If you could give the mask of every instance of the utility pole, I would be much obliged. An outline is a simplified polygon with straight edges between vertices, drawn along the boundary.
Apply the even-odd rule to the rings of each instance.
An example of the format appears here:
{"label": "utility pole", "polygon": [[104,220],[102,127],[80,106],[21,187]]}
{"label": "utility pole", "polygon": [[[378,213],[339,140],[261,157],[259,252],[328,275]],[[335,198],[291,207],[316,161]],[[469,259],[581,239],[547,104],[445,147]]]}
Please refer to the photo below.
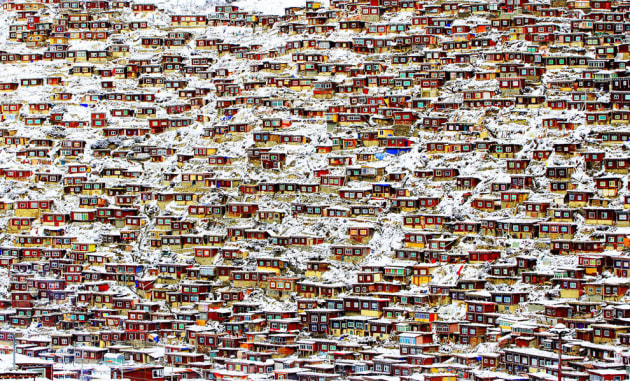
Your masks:
{"label": "utility pole", "polygon": [[562,357],[562,333],[560,332],[558,332],[559,343],[558,358],[558,381],[562,381],[562,363],[561,365]]}
{"label": "utility pole", "polygon": [[81,362],[80,375],[79,380],[82,381],[83,381],[83,374],[84,356],[84,351],[82,348],[81,353]]}
{"label": "utility pole", "polygon": [[571,330],[566,328],[565,324],[558,323],[555,327],[550,329],[549,332],[558,335],[559,348],[558,349],[558,381],[562,381],[562,336],[571,332]]}
{"label": "utility pole", "polygon": [[14,331],[13,335],[12,346],[12,367],[13,371],[16,371],[16,347],[15,334],[16,334]]}

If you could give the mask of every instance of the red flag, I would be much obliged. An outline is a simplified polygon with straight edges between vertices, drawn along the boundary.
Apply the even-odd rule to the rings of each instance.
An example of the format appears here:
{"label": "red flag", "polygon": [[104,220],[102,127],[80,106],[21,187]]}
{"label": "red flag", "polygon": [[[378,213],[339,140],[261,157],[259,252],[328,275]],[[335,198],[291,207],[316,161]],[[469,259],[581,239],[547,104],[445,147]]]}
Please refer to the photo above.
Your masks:
{"label": "red flag", "polygon": [[457,274],[459,277],[462,271],[464,266],[464,265],[461,265],[457,272]]}

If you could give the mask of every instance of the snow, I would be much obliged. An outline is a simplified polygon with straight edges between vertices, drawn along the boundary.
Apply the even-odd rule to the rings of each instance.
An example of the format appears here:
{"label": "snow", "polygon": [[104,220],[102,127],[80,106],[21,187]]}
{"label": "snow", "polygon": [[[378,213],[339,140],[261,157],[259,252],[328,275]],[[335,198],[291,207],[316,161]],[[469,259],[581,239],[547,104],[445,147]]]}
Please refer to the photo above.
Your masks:
{"label": "snow", "polygon": [[[194,170],[197,165],[177,163],[175,155],[160,163],[148,161],[130,163],[125,157],[92,160],[92,150],[109,146],[131,150],[141,145],[174,148],[178,154],[192,153],[192,145],[218,148],[217,155],[232,157],[235,165],[208,169],[216,178],[242,178],[244,183],[270,182],[318,183],[312,171],[325,168],[330,157],[352,157],[358,153],[378,153],[381,147],[360,147],[353,151],[334,151],[330,154],[315,154],[315,144],[331,144],[333,135],[356,136],[356,129],[329,131],[324,121],[294,117],[286,109],[260,108],[242,108],[229,122],[216,119],[216,100],[229,98],[210,93],[200,111],[213,117],[211,124],[253,123],[255,132],[261,130],[261,116],[293,120],[293,125],[282,133],[308,136],[314,144],[272,146],[272,151],[287,153],[286,171],[266,171],[245,161],[246,150],[254,145],[252,135],[228,134],[220,143],[201,139],[202,124],[136,139],[104,138],[98,129],[27,128],[16,120],[8,119],[2,126],[17,130],[17,137],[44,138],[55,132],[66,139],[86,140],[88,148],[76,161],[91,165],[91,172],[83,176],[88,181],[101,181],[110,186],[134,183],[151,184],[161,193],[181,191],[181,174]],[[273,236],[299,235],[325,238],[325,244],[307,247],[269,247],[266,242],[234,242],[233,246],[249,251],[249,258],[236,262],[241,269],[255,269],[255,259],[275,255],[291,264],[284,276],[298,275],[305,270],[305,261],[328,258],[331,245],[348,244],[348,227],[377,227],[369,244],[370,254],[358,264],[334,262],[319,280],[306,280],[304,284],[326,284],[347,289],[357,281],[357,271],[363,266],[406,266],[414,263],[393,258],[393,250],[403,247],[402,238],[407,230],[401,226],[405,214],[388,214],[389,210],[374,218],[328,218],[291,216],[291,203],[327,206],[346,211],[355,201],[338,201],[333,194],[298,195],[289,202],[290,196],[267,195],[243,196],[235,189],[214,189],[201,195],[200,203],[214,203],[224,198],[231,201],[257,201],[263,210],[283,210],[288,216],[280,223],[247,222],[235,219],[226,219],[214,225],[198,222],[191,234],[224,234],[227,227],[239,226],[267,231]],[[467,153],[427,154],[425,144],[431,141],[455,142],[469,138],[462,134],[440,134],[414,126],[412,130],[413,150],[399,155],[384,155],[381,161],[353,165],[407,172],[406,179],[396,187],[410,187],[413,197],[434,196],[443,198],[439,206],[428,213],[447,215],[454,221],[498,220],[503,222],[540,221],[526,216],[523,207],[480,213],[471,207],[472,199],[496,199],[498,194],[490,189],[491,183],[509,183],[512,175],[505,172],[505,160],[479,151]],[[494,116],[481,110],[457,110],[448,116],[455,121],[478,122],[486,128],[492,141],[518,143],[524,147],[515,157],[528,158],[532,149],[550,148],[557,142],[587,141],[593,132],[603,128],[584,125],[583,111],[519,110],[507,108],[493,111]],[[517,255],[537,259],[535,272],[550,274],[564,268],[576,268],[577,256],[552,256],[542,240],[535,242],[503,237],[485,237],[481,234],[459,237],[444,233],[441,238],[459,239],[454,253],[463,253],[490,244],[501,251],[502,257],[495,265],[515,264]],[[136,205],[149,222],[140,240],[131,244],[128,251],[99,246],[97,252],[125,262],[144,261],[149,267],[179,258],[183,261],[193,260],[187,253],[169,257],[149,247],[147,232],[156,227],[150,217],[169,215],[183,219],[188,217],[186,207],[173,202],[159,209],[156,201]],[[554,154],[548,162],[531,161],[527,171],[537,182],[528,201],[548,201],[558,207],[563,196],[548,190],[550,181],[542,175],[548,166],[567,166],[576,169],[571,176],[581,190],[596,191],[581,156],[570,157]],[[280,49],[289,41],[301,40],[305,37],[280,35],[275,28],[265,33],[246,27],[217,26],[199,29],[193,33],[246,46],[261,42],[261,50]],[[60,187],[40,189],[7,182],[0,185],[0,197],[4,200],[55,198],[55,212],[66,213],[77,209],[79,196],[70,194],[59,197]],[[194,50],[192,43],[176,51],[186,56],[197,54],[215,59],[212,69],[228,67],[236,84],[269,78],[271,73],[250,73],[248,61]],[[438,263],[430,285],[456,285],[460,280],[487,279],[490,264],[466,265],[460,274],[461,265]],[[455,167],[461,175],[482,178],[481,184],[471,191],[456,190],[452,182],[440,182],[412,177],[413,170]],[[337,98],[332,102],[314,99],[311,92],[262,87],[248,93],[256,97],[290,97],[295,104],[325,110],[328,104],[346,102]],[[486,289],[471,291],[469,295],[476,298],[490,298],[492,291],[529,291],[533,304],[550,305],[567,301],[548,299],[543,290],[524,283],[519,277],[514,284],[487,285]],[[223,2],[208,0],[161,0],[156,3],[169,14],[214,13],[214,7]],[[18,65],[3,65],[3,77],[11,81],[53,73],[65,73],[68,64],[51,62],[38,65],[27,72]],[[459,101],[464,90],[498,90],[498,81],[453,80],[444,87],[441,101]],[[283,14],[286,7],[303,6],[305,1],[239,0],[230,4],[265,14]],[[94,222],[90,227],[75,225],[65,228],[66,235],[78,237],[81,242],[101,243],[104,233],[118,234],[118,228]],[[285,300],[276,300],[258,289],[246,296],[245,301],[264,305],[267,311],[294,311],[296,294]],[[52,86],[25,88],[3,98],[15,102],[48,102]],[[83,106],[59,101],[54,109],[65,109],[64,120],[88,120],[92,112],[103,110],[102,104]],[[98,81],[90,77],[68,77],[68,87],[75,97],[101,91]],[[161,36],[167,32],[152,29],[130,32],[123,42],[133,43],[133,59],[154,59],[156,54],[139,50],[138,41],[142,36]],[[14,154],[19,148],[0,149],[0,161],[3,168],[25,168],[43,172],[45,166],[20,162]],[[554,96],[555,91],[543,86],[562,77],[580,78],[580,69],[545,74],[542,85],[529,94]],[[542,118],[560,118],[578,122],[577,130],[566,133],[542,128]],[[123,168],[143,172],[140,178],[131,180],[119,178],[98,179],[97,175],[103,168]],[[443,320],[466,318],[466,304],[453,303],[435,308]],[[329,62],[362,63],[366,57],[341,49],[326,51]],[[183,103],[171,89],[141,89],[155,94],[161,105]],[[596,284],[624,285],[628,281],[607,272],[591,279]],[[168,25],[167,16],[129,15],[130,20],[148,20],[153,27]],[[69,49],[101,49],[109,43],[74,40]],[[109,127],[139,125],[146,126],[146,121],[130,121],[125,118],[109,118]],[[477,58],[470,65],[450,64],[445,70],[481,70],[482,59]],[[341,190],[370,190],[372,184],[367,181],[349,181]],[[189,89],[213,86],[212,81],[191,76],[187,79]],[[0,269],[0,296],[8,295],[8,270]],[[135,91],[135,80],[117,80],[117,91]],[[0,35],[8,35],[9,15],[0,13]],[[369,88],[369,95],[408,93],[384,88]],[[499,47],[522,52],[527,48],[519,42],[501,43]],[[312,77],[317,81],[330,80],[341,83],[347,80],[346,75]],[[409,22],[412,13],[399,12],[387,21]],[[454,25],[489,21],[483,17],[472,16],[465,20],[455,20]],[[134,296],[134,290],[111,283],[113,292]],[[610,156],[622,156],[621,148],[596,147]],[[425,295],[426,286],[410,286],[407,295]],[[577,237],[589,238],[592,230],[577,220],[580,230]],[[630,227],[601,228],[599,232],[630,233]],[[497,351],[497,345],[487,343],[475,349],[480,353]],[[348,32],[333,32],[327,39],[352,39]],[[8,51],[22,51],[15,44],[3,42],[1,48]],[[172,183],[163,181],[163,173],[177,173]],[[65,158],[52,158],[56,167],[64,169]],[[95,366],[101,378],[106,380],[107,367]],[[522,317],[529,327],[538,316],[533,314]],[[30,233],[43,234],[43,226],[37,222]],[[437,116],[433,111],[419,111],[420,117]],[[623,176],[622,194],[627,194],[628,178]],[[144,272],[138,275],[143,280],[159,279]],[[273,61],[292,62],[289,53]],[[294,68],[288,68],[281,76],[295,76]],[[564,32],[570,29],[568,22],[557,22]],[[157,346],[151,353],[157,357],[164,354]],[[115,198],[104,194],[103,199],[113,205]],[[111,102],[115,107],[127,107],[127,102]],[[104,267],[92,266],[91,272],[104,272]],[[10,236],[3,232],[4,244],[11,244]],[[40,333],[41,329],[29,326],[28,333]],[[149,159],[147,154],[137,153],[136,159]],[[610,204],[619,207],[622,201],[616,198]],[[215,258],[214,265],[224,264],[223,259]],[[387,73],[394,74],[399,69],[390,67]],[[502,373],[496,373],[496,377],[512,379]],[[332,172],[342,174],[344,168],[336,168]],[[599,100],[606,101],[607,95],[597,95]],[[160,108],[158,116],[165,117],[165,111]],[[617,250],[604,254],[621,255]],[[72,311],[66,304],[61,311]],[[75,63],[81,67],[94,64]],[[0,219],[6,227],[7,217]],[[132,107],[148,104],[134,103]],[[176,291],[176,285],[167,286]]]}

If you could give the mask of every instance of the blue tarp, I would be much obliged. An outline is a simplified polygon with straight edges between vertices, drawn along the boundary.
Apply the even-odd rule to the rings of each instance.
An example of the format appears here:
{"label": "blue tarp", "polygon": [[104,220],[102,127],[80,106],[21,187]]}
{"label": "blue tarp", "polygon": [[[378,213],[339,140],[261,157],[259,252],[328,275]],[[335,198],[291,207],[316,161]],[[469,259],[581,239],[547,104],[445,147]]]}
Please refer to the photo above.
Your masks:
{"label": "blue tarp", "polygon": [[385,150],[385,152],[389,154],[396,155],[403,152],[407,152],[411,150],[411,148],[390,148]]}

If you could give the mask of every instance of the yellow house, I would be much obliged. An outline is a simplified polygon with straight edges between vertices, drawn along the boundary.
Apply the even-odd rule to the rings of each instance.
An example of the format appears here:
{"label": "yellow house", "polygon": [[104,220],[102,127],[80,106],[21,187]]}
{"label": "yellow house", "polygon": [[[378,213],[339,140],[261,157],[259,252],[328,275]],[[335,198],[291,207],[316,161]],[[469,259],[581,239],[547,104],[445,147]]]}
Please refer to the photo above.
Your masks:
{"label": "yellow house", "polygon": [[305,277],[310,277],[321,278],[326,271],[330,268],[330,264],[328,262],[318,261],[307,261],[307,269],[305,273]]}
{"label": "yellow house", "polygon": [[98,246],[94,243],[82,243],[76,242],[72,244],[72,251],[87,252],[95,252],[97,247]]}
{"label": "yellow house", "polygon": [[567,279],[563,279],[563,284],[565,280],[567,283],[567,287],[562,287],[560,290],[560,298],[572,299],[576,300],[580,298],[582,293],[582,289],[581,289],[577,279],[565,278]]}
{"label": "yellow house", "polygon": [[593,330],[593,343],[598,344],[613,343],[616,341],[619,334],[626,333],[628,332],[630,328],[624,325],[604,324],[592,324],[590,326]]}
{"label": "yellow house", "polygon": [[6,229],[7,233],[18,233],[23,231],[27,231],[31,229],[32,223],[35,219],[34,217],[24,217],[22,218],[16,217],[9,219]]}
{"label": "yellow house", "polygon": [[165,194],[158,194],[157,200],[157,204],[160,209],[164,209],[169,203],[173,202],[179,206],[184,206],[196,204],[199,200],[201,194],[191,193],[169,193]]}
{"label": "yellow house", "polygon": [[306,4],[306,8],[310,10],[315,10],[321,8],[322,4],[321,2],[317,1],[307,1]]}
{"label": "yellow house", "polygon": [[[39,218],[42,213],[46,213],[51,211],[50,207],[51,207],[52,202],[49,202],[47,207],[41,202],[27,202],[17,201],[17,207],[14,207],[14,213],[16,217],[22,217]],[[30,206],[28,207],[22,207],[24,203]],[[35,206],[32,206],[32,204],[38,204],[39,207]]]}
{"label": "yellow house", "polygon": [[440,265],[432,263],[423,263],[425,264],[420,264],[413,266],[411,279],[413,284],[417,286],[423,286],[428,284],[432,280],[433,274],[438,268]]}
{"label": "yellow house", "polygon": [[177,26],[182,27],[205,27],[207,24],[207,17],[199,15],[172,15],[171,18],[171,26],[173,27]]}
{"label": "yellow house", "polygon": [[529,195],[529,191],[510,191],[501,193],[501,208],[503,209],[512,208],[517,206],[528,199]]}
{"label": "yellow house", "polygon": [[586,283],[584,286],[584,294],[589,301],[602,302],[600,301],[615,302],[620,301],[627,291],[629,287],[627,283],[605,282],[600,283]]}
{"label": "yellow house", "polygon": [[198,190],[207,188],[205,180],[206,180],[207,174],[203,173],[187,173],[182,175],[181,187],[187,190]]}
{"label": "yellow house", "polygon": [[330,321],[331,333],[335,336],[339,336],[348,334],[349,335],[364,337],[369,335],[369,322],[375,319],[374,317],[366,316],[341,316],[343,317],[331,318]]}
{"label": "yellow house", "polygon": [[377,130],[378,134],[378,138],[384,138],[390,136],[394,136],[395,134],[393,128],[389,127],[385,128],[380,128]]}
{"label": "yellow house", "polygon": [[283,269],[287,266],[286,262],[277,258],[271,257],[261,257],[257,259],[257,271],[266,272],[273,272],[277,275],[279,275]]}

